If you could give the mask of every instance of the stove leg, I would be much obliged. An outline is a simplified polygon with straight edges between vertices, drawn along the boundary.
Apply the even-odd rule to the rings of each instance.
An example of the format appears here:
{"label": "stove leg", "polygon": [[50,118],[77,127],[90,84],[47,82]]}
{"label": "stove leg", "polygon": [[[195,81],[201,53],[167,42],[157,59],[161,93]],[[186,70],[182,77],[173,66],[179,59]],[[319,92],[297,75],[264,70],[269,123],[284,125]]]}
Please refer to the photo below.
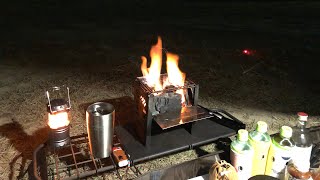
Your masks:
{"label": "stove leg", "polygon": [[192,134],[192,129],[193,123],[188,123],[184,125],[184,129],[188,132],[190,133],[188,134]]}

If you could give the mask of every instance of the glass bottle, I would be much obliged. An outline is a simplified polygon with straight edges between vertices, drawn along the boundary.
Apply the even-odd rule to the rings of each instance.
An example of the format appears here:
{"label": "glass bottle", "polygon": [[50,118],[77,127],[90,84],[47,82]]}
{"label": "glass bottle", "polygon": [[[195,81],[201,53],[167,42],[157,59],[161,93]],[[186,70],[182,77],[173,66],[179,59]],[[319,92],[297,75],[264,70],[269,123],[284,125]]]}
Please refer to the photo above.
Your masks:
{"label": "glass bottle", "polygon": [[311,180],[312,178],[312,173],[309,171],[310,163],[300,163],[296,165],[291,163],[287,166],[288,176],[288,180]]}
{"label": "glass bottle", "polygon": [[313,180],[320,180],[320,165],[319,168],[313,170],[312,172],[312,176]]}
{"label": "glass bottle", "polygon": [[300,166],[297,164],[301,163],[305,165],[309,164],[309,167],[306,168],[310,168],[310,160],[312,148],[312,141],[309,135],[308,129],[306,127],[308,118],[308,114],[307,114],[303,112],[299,112],[297,113],[298,117],[298,121],[297,124],[293,129],[293,134],[292,138],[295,143],[294,151],[294,155],[292,158],[292,163],[297,166]]}

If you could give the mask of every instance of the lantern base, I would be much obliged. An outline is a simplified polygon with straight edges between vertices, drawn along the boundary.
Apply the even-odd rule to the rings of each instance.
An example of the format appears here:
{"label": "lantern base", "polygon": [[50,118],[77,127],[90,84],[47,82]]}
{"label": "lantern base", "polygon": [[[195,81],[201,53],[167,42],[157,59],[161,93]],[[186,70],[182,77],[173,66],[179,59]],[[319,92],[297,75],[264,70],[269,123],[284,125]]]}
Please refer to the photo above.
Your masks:
{"label": "lantern base", "polygon": [[50,146],[53,148],[59,148],[67,145],[70,144],[70,127],[69,125],[67,126],[61,127],[57,129],[51,129],[50,127],[49,138]]}

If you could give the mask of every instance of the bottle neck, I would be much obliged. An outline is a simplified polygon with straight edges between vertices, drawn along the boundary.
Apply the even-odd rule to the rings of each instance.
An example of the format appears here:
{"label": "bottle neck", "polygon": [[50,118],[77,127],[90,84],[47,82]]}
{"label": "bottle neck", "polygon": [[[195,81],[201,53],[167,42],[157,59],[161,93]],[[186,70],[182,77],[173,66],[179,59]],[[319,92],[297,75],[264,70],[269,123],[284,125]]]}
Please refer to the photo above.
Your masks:
{"label": "bottle neck", "polygon": [[305,129],[307,124],[307,121],[303,121],[299,120],[297,124],[297,127],[303,129]]}

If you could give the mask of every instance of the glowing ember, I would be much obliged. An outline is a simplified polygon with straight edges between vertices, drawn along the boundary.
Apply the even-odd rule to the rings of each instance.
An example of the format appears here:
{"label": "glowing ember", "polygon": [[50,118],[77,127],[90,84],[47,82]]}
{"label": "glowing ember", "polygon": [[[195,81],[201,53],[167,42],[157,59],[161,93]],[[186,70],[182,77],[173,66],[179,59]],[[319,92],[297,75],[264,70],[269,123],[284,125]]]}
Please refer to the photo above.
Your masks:
{"label": "glowing ember", "polygon": [[61,112],[53,114],[48,113],[48,124],[51,129],[57,129],[61,127],[68,126],[70,122],[69,120],[68,113],[69,112]]}
{"label": "glowing ember", "polygon": [[[141,68],[142,73],[146,80],[146,84],[150,87],[155,91],[160,91],[164,89],[169,86],[181,87],[184,86],[185,78],[185,73],[181,72],[178,66],[179,56],[175,54],[170,53],[166,53],[167,60],[166,63],[167,77],[166,77],[162,79],[160,77],[161,73],[162,61],[162,41],[160,37],[158,37],[158,41],[156,45],[152,46],[151,50],[150,51],[151,63],[149,68],[147,68],[147,58],[143,56],[141,57],[142,61]],[[175,92],[182,95],[182,104],[185,101],[183,89],[180,89]]]}
{"label": "glowing ember", "polygon": [[141,96],[140,95],[140,99],[144,107],[146,107],[146,103],[145,99]]}

